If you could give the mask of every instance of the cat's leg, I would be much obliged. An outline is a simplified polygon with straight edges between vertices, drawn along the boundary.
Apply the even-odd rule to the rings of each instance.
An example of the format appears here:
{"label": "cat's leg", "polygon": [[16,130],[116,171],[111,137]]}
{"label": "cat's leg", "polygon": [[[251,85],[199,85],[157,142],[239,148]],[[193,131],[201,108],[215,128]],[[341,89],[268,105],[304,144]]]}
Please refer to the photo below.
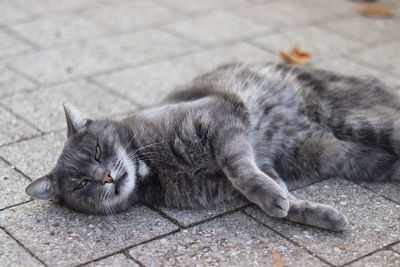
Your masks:
{"label": "cat's leg", "polygon": [[390,108],[378,107],[372,107],[374,108],[348,110],[345,112],[337,112],[329,121],[329,126],[336,137],[342,140],[362,143],[371,147],[377,147],[383,149],[388,152],[400,156],[400,120],[399,111]]}
{"label": "cat's leg", "polygon": [[[341,140],[335,137],[332,133],[320,131],[315,131],[312,135],[308,135],[295,141],[292,146],[288,147],[283,155],[268,161],[274,164],[274,168],[285,181],[301,179],[324,179],[332,177],[341,177],[356,181],[400,181],[400,159],[396,154],[390,153],[379,147],[375,147],[359,142]],[[264,164],[265,160],[259,163],[260,168],[267,173],[270,164]]]}
{"label": "cat's leg", "polygon": [[257,205],[270,216],[283,218],[287,216],[289,207],[289,203],[286,191],[270,177],[259,169],[256,164],[253,151],[250,145],[246,139],[246,134],[242,131],[231,130],[223,133],[224,138],[221,138],[217,143],[216,155],[218,163],[221,167],[224,173],[234,186],[249,200]]}

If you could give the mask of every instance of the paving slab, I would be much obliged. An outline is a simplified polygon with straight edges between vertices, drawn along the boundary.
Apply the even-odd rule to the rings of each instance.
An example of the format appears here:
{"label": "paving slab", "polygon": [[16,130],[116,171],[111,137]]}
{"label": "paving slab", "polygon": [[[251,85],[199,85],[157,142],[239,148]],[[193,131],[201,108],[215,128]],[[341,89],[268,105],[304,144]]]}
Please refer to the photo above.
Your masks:
{"label": "paving slab", "polygon": [[194,0],[155,0],[159,3],[169,7],[169,8],[177,11],[182,14],[188,15],[192,15],[200,13],[205,13],[217,10],[226,9],[242,8],[250,5],[248,1],[242,0],[217,0],[219,1],[211,0],[204,0],[200,1]]}
{"label": "paving slab", "polygon": [[170,217],[174,219],[181,225],[186,227],[192,224],[200,222],[230,211],[247,206],[249,202],[244,200],[242,201],[233,201],[232,203],[228,203],[224,205],[219,206],[215,208],[194,210],[192,209],[185,210],[185,209],[181,210],[165,208],[160,208],[160,210]]}
{"label": "paving slab", "polygon": [[163,234],[175,231],[177,227],[152,210],[142,206],[133,207],[127,212],[108,218],[104,216],[91,216],[70,211],[66,209],[48,201],[35,201],[0,212],[0,225],[3,227],[48,265],[67,266],[76,265],[105,256]]}
{"label": "paving slab", "polygon": [[15,38],[15,37],[4,31],[0,28],[0,59],[2,59],[14,57],[19,55],[28,53],[34,51],[34,49],[28,45]]}
{"label": "paving slab", "polygon": [[325,60],[312,65],[313,67],[320,68],[326,70],[328,70],[347,75],[368,75],[380,79],[390,87],[395,88],[400,86],[400,78],[395,78],[394,76],[386,74],[385,72],[374,69],[358,63],[353,61],[349,58],[343,57],[344,58],[332,59]]}
{"label": "paving slab", "polygon": [[162,61],[140,67],[132,68],[112,73],[91,78],[120,94],[128,97],[140,105],[148,106],[159,102],[170,92],[175,88],[189,81],[195,77],[213,69],[220,65],[235,62],[265,62],[272,61],[278,58],[263,50],[245,43],[238,43],[238,44],[220,47],[169,60]]}
{"label": "paving slab", "polygon": [[235,11],[234,13],[264,25],[271,27],[271,29],[281,31],[285,29],[294,27],[298,28],[302,26],[348,14],[353,12],[351,8],[354,4],[347,1],[337,1],[333,6],[331,1],[319,0],[303,0],[301,1],[284,0],[280,1],[272,1],[264,4],[251,6],[246,8]]}
{"label": "paving slab", "polygon": [[35,138],[10,145],[0,148],[0,156],[5,159],[32,179],[36,179],[50,171],[54,166],[66,139],[66,132],[62,131],[63,132],[51,133]]}
{"label": "paving slab", "polygon": [[23,248],[14,240],[2,230],[0,228],[0,266],[26,266],[28,265],[33,267],[40,266],[44,266]]}
{"label": "paving slab", "polygon": [[137,65],[186,53],[196,50],[197,46],[173,36],[155,29],[120,35],[109,38],[98,39],[88,42],[83,46],[74,46],[57,49],[52,49],[11,60],[8,64],[28,76],[40,82],[45,84],[65,81],[88,76],[95,73],[104,72],[132,65]]}
{"label": "paving slab", "polygon": [[109,35],[111,32],[97,24],[96,22],[75,14],[70,14],[68,15],[53,17],[27,23],[10,26],[11,29],[21,35],[43,48],[48,48],[58,46],[64,46],[70,44],[82,42],[89,39]]}
{"label": "paving slab", "polygon": [[139,267],[140,265],[136,263],[132,260],[126,257],[125,255],[121,254],[116,254],[101,260],[93,262],[89,264],[83,265],[85,267],[107,267],[114,266]]}
{"label": "paving slab", "polygon": [[398,45],[398,41],[394,42],[389,42],[382,43],[372,48],[362,50],[356,53],[354,53],[350,56],[352,57],[360,61],[360,62],[364,62],[373,67],[382,70],[382,71],[391,73],[400,77],[400,58],[394,55],[400,54],[400,46]]}
{"label": "paving slab", "polygon": [[355,267],[373,267],[380,266],[391,267],[395,267],[400,266],[400,254],[397,253],[392,251],[380,251],[373,254],[353,263],[348,266]]}
{"label": "paving slab", "polygon": [[387,41],[393,40],[400,39],[400,33],[398,29],[400,28],[400,19],[388,18],[390,19],[376,19],[360,15],[358,16],[328,23],[322,25],[322,27],[346,37],[364,44],[372,44],[383,43]]}
{"label": "paving slab", "polygon": [[26,89],[30,89],[35,87],[34,83],[19,75],[9,70],[3,66],[0,66],[0,98],[9,95],[26,90]]}
{"label": "paving slab", "polygon": [[[99,9],[93,10],[79,14],[95,22],[105,28],[117,32],[126,32],[148,28],[184,19],[186,18],[152,2],[142,0],[140,1],[133,1],[111,7],[109,6]],[[120,19],[115,19],[117,17]]]}
{"label": "paving slab", "polygon": [[358,43],[344,38],[336,34],[325,31],[316,26],[312,26],[297,30],[293,30],[278,34],[269,35],[251,40],[250,42],[277,54],[281,51],[289,51],[296,46],[302,50],[312,54],[311,62],[317,62],[329,58],[341,57],[342,55],[352,51],[360,49],[362,46]]}
{"label": "paving slab", "polygon": [[1,210],[9,206],[21,203],[30,199],[28,195],[25,194],[24,189],[28,185],[30,181],[19,173],[15,171],[12,167],[0,160],[0,196],[1,194],[0,203],[0,210]]}
{"label": "paving slab", "polygon": [[[188,40],[207,46],[212,46],[219,45],[263,33],[268,32],[267,27],[260,26],[252,22],[230,14],[222,12],[215,12],[215,13],[185,21],[170,24],[162,28],[174,33]],[[218,24],[218,28],[214,26]],[[192,31],[195,27],[196,31]]]}
{"label": "paving slab", "polygon": [[360,257],[399,240],[400,236],[399,214],[400,206],[379,196],[374,193],[351,182],[337,178],[320,182],[299,190],[292,192],[299,198],[330,205],[336,207],[348,217],[349,223],[348,229],[340,233],[331,232],[272,218],[265,215],[260,209],[253,207],[246,209],[247,213],[263,222],[282,234],[287,237],[308,249],[322,258],[335,265],[341,265],[356,259]]}
{"label": "paving slab", "polygon": [[57,86],[39,89],[28,93],[16,95],[2,99],[0,102],[6,105],[17,114],[29,121],[44,132],[49,132],[66,128],[65,117],[62,104],[65,102],[71,103],[88,116],[92,118],[103,118],[113,114],[126,113],[135,110],[136,106],[129,102],[121,98],[117,97],[102,89],[98,86],[84,81],[76,82],[62,84]]}
{"label": "paving slab", "polygon": [[236,213],[216,220],[211,221],[163,238],[132,248],[129,252],[132,257],[147,266],[272,266],[272,252],[277,250],[282,253],[282,259],[285,266],[325,266],[322,262],[308,254],[306,251],[296,246],[242,214]]}
{"label": "paving slab", "polygon": [[25,122],[18,118],[16,116],[0,106],[0,145],[2,145],[31,137],[39,134],[39,131],[35,129],[31,126]]}

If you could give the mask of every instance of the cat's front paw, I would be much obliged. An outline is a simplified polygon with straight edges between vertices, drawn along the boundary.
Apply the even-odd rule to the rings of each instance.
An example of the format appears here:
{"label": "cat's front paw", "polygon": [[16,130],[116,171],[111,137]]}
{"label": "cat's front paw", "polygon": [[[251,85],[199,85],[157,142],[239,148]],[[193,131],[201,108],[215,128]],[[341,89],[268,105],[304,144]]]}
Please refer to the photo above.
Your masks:
{"label": "cat's front paw", "polygon": [[287,198],[287,195],[285,191],[279,187],[274,187],[276,188],[270,188],[269,193],[264,196],[264,200],[261,206],[262,209],[269,215],[273,217],[275,217],[282,218],[287,216],[289,208],[289,202]]}

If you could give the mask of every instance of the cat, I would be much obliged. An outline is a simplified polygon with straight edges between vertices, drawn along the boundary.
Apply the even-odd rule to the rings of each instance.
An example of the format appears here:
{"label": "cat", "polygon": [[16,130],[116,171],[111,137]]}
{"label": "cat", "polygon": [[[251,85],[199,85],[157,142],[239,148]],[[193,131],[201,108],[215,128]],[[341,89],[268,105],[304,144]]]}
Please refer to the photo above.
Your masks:
{"label": "cat", "polygon": [[154,205],[175,208],[210,208],[234,199],[246,199],[258,206],[268,215],[333,231],[344,231],[348,223],[347,217],[333,207],[295,198],[288,190],[285,182],[292,180],[326,178],[339,176],[357,181],[400,181],[400,122],[399,118],[400,100],[381,82],[375,78],[346,76],[318,69],[271,63],[261,64],[244,64],[236,63],[222,66],[193,80],[187,84],[177,88],[157,106],[139,111],[122,121],[88,119],[72,105],[64,104],[67,126],[67,140],[54,169],[48,174],[32,182],[25,190],[31,198],[54,201],[78,212],[94,214],[107,214],[125,211],[139,201]]}

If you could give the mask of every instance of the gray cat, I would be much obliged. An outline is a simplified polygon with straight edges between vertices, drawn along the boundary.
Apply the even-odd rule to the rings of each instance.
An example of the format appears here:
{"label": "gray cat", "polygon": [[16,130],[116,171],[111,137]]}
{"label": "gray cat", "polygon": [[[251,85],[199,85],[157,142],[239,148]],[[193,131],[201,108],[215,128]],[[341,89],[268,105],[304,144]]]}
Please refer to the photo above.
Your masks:
{"label": "gray cat", "polygon": [[51,200],[83,213],[106,214],[124,211],[139,201],[176,208],[207,208],[230,200],[244,197],[257,205],[266,213],[271,216],[335,231],[341,231],[346,228],[347,218],[333,207],[297,199],[288,192],[285,181],[339,176],[358,181],[400,180],[400,122],[399,118],[400,102],[379,80],[366,77],[345,76],[321,70],[277,64],[232,64],[224,66],[197,78],[173,92],[159,105],[139,112],[123,121],[92,120],[85,118],[75,107],[64,105],[68,128],[68,138],[55,167],[49,174],[34,181],[26,189],[27,194],[36,199]]}

